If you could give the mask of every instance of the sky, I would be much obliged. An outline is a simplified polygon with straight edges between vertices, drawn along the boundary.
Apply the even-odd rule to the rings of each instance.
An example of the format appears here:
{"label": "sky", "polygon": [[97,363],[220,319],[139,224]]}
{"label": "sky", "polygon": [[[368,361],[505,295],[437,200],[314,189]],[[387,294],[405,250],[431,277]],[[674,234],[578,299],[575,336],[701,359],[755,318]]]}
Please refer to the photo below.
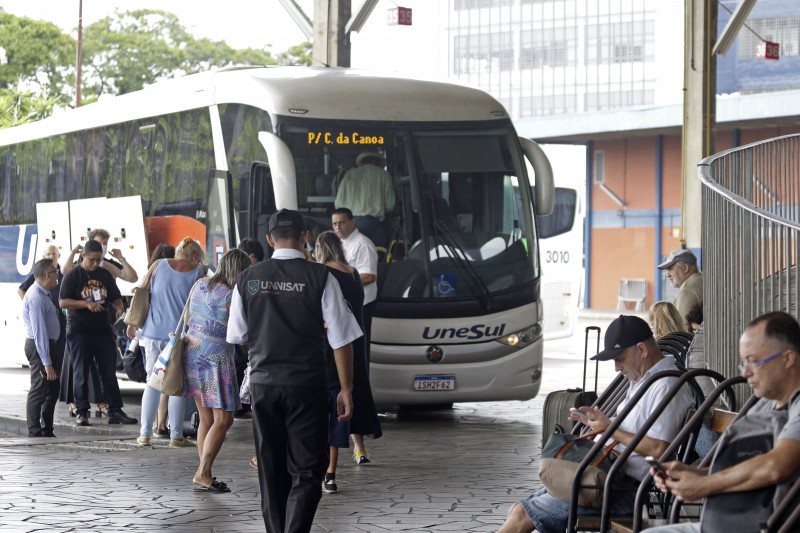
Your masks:
{"label": "sky", "polygon": [[[177,15],[181,23],[196,37],[207,37],[214,40],[223,40],[235,48],[263,48],[271,45],[269,50],[274,55],[308,39],[277,0],[227,0],[223,2],[208,0],[83,0],[83,23],[84,27],[115,12],[139,9],[163,10]],[[397,6],[392,0],[380,0],[360,33],[352,33],[352,67],[397,71],[426,76],[437,76],[438,72],[440,14],[445,17],[441,7],[448,3],[437,0],[401,0],[401,6],[412,8],[413,26],[388,26],[387,21],[388,10]],[[73,36],[77,37],[79,0],[0,0],[0,5],[6,12],[35,19],[51,21]],[[296,0],[308,17],[313,19],[313,0]],[[353,0],[353,11],[362,5],[360,0]]]}

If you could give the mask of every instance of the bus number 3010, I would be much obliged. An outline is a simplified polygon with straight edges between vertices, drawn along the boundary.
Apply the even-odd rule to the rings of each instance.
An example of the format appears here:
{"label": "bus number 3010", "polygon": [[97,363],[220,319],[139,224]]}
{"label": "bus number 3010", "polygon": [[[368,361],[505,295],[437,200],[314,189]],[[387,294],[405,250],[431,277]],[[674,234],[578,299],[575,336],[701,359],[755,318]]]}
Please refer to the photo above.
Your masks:
{"label": "bus number 3010", "polygon": [[546,263],[561,263],[565,264],[569,262],[570,258],[569,251],[546,251]]}

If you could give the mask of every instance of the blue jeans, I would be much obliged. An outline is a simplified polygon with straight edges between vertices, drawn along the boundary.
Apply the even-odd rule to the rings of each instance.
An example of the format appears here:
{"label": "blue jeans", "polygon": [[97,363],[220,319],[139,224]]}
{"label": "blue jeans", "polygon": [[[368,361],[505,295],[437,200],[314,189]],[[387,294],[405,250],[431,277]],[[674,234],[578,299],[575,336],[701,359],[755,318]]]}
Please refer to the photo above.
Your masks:
{"label": "blue jeans", "polygon": [[122,407],[122,402],[116,374],[116,345],[113,335],[90,336],[70,329],[67,333],[67,342],[71,356],[74,399],[78,412],[88,412],[90,408],[88,397],[88,379],[91,379],[90,370],[90,365],[94,364],[98,372],[102,397],[108,405],[109,414],[120,411]]}
{"label": "blue jeans", "polygon": [[387,237],[381,221],[377,217],[369,216],[354,216],[356,227],[359,231],[370,239],[376,247],[386,247],[387,243]]}
{"label": "blue jeans", "polygon": [[[519,502],[539,533],[563,533],[568,523],[570,504],[554,497],[548,493],[547,489],[542,489],[527,498]],[[632,514],[634,509],[635,489],[639,485],[639,481],[626,476],[621,486],[633,490],[615,491],[611,493],[610,513],[616,515],[625,515]],[[577,516],[588,515],[600,515],[603,510],[593,508],[577,506]]]}
{"label": "blue jeans", "polygon": [[[160,399],[161,393],[150,387],[145,387],[142,398],[141,413],[141,424],[140,435],[149,437],[152,433],[152,427],[155,420]],[[170,430],[170,438],[175,439],[183,439],[183,424],[186,400],[180,396],[169,396],[168,405],[168,414]],[[146,338],[142,338],[141,343],[145,356],[145,369],[149,378],[157,358],[168,342]]]}

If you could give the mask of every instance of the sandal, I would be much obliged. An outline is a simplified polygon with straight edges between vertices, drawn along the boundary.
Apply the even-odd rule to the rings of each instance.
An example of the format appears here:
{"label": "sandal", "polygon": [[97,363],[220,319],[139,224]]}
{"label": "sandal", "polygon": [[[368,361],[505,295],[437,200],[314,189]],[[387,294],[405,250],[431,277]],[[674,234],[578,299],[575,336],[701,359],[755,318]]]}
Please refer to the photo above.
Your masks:
{"label": "sandal", "polygon": [[108,405],[104,403],[100,403],[98,404],[97,405],[97,409],[95,412],[95,418],[101,418],[105,415],[107,418],[108,416]]}
{"label": "sandal", "polygon": [[150,437],[146,436],[139,436],[136,441],[137,444],[141,446],[149,446],[151,445],[150,441]]}
{"label": "sandal", "polygon": [[171,439],[169,445],[171,447],[176,447],[180,448],[185,447],[193,447],[196,445],[186,438],[184,437],[180,439]]}
{"label": "sandal", "polygon": [[253,457],[250,461],[249,463],[251,467],[257,469],[258,467],[257,461],[257,457]]}
{"label": "sandal", "polygon": [[215,492],[220,493],[231,492],[231,490],[225,483],[218,481],[214,480],[207,488],[201,485],[199,487],[195,487],[194,490],[200,492]]}

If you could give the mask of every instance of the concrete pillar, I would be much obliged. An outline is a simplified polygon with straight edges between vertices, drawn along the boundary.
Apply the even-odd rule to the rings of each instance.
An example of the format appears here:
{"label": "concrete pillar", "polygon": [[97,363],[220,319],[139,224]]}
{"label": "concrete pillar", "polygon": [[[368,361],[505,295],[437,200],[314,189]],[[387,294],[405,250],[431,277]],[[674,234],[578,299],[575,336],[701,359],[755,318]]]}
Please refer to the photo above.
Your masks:
{"label": "concrete pillar", "polygon": [[702,205],[701,186],[698,176],[697,165],[701,160],[715,152],[716,58],[711,53],[717,34],[717,0],[685,0],[685,31],[684,94],[682,143],[683,165],[682,208],[682,242],[689,248],[701,248]]}
{"label": "concrete pillar", "polygon": [[351,57],[350,39],[349,34],[345,32],[345,27],[351,15],[351,0],[315,0],[314,4],[312,66],[350,67]]}

